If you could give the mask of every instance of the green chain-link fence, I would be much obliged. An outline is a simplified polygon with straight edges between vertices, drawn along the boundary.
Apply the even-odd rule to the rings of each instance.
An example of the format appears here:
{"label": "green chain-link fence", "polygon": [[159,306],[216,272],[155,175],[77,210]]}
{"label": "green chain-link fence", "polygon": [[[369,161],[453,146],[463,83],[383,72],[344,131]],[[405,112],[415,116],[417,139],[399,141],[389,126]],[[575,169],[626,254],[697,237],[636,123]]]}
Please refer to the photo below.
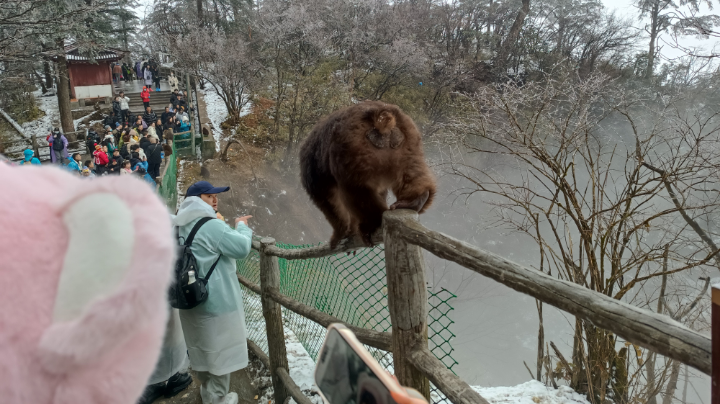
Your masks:
{"label": "green chain-link fence", "polygon": [[[356,326],[381,331],[391,331],[391,323],[387,303],[384,251],[383,245],[359,250],[349,255],[343,253],[325,257],[299,260],[279,259],[280,275],[280,292],[294,299]],[[451,370],[457,363],[452,355],[451,339],[455,337],[450,328],[453,323],[448,314],[453,310],[450,301],[457,296],[444,289],[435,292],[429,291],[429,348]],[[312,358],[316,359],[326,332],[325,328],[314,322],[291,311],[283,308],[284,325],[293,331]],[[260,299],[257,294],[243,287],[248,337],[267,352],[267,343]],[[239,273],[259,285],[259,254],[254,249],[249,256],[237,263]],[[392,370],[392,354],[372,347],[366,347],[385,368]],[[433,403],[449,403],[440,391],[431,386]],[[313,245],[300,245],[276,244],[279,248],[294,249],[309,247]]]}

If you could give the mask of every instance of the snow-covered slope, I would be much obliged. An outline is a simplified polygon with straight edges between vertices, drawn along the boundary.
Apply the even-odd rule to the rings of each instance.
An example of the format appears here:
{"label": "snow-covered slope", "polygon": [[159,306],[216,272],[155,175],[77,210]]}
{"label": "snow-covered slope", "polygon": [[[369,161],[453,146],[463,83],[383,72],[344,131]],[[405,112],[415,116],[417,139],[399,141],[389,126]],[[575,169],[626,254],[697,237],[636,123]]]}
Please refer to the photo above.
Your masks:
{"label": "snow-covered slope", "polygon": [[515,404],[589,404],[585,397],[577,393],[567,386],[560,386],[557,390],[534,380],[515,386],[507,387],[488,387],[472,386],[474,390],[491,403],[496,404],[512,403]]}
{"label": "snow-covered slope", "polygon": [[40,89],[32,93],[35,97],[39,108],[45,112],[45,115],[39,119],[22,124],[23,131],[26,136],[30,137],[34,134],[39,139],[44,140],[46,136],[50,133],[53,127],[59,126],[59,121],[60,121],[58,104],[56,96],[42,96]]}
{"label": "snow-covered slope", "polygon": [[[206,106],[206,111],[213,127],[213,134],[216,144],[216,151],[220,151],[221,140],[227,140],[227,137],[223,137],[223,132],[221,128],[221,123],[225,121],[228,117],[228,112],[225,104],[213,87],[208,85],[205,90],[198,89],[199,93],[203,95]],[[248,115],[252,107],[249,102],[242,110],[240,116]]]}

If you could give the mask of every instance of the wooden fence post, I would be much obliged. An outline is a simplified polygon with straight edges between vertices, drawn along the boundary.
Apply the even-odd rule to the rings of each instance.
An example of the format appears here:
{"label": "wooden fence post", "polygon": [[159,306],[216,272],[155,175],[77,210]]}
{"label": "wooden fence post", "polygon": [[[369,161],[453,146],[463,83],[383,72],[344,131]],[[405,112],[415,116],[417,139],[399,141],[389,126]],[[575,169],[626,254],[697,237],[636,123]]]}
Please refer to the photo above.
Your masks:
{"label": "wooden fence post", "polygon": [[260,243],[260,281],[262,294],[261,298],[263,313],[265,319],[270,363],[270,371],[274,390],[275,402],[279,404],[283,404],[289,395],[277,372],[277,368],[289,369],[285,344],[281,310],[281,305],[269,298],[267,292],[272,290],[279,293],[280,277],[278,258],[264,254],[265,247],[275,245],[275,238],[261,238]]}
{"label": "wooden fence post", "polygon": [[38,160],[40,159],[39,150],[39,145],[37,141],[37,138],[35,134],[32,134],[31,137],[31,141],[33,150],[35,154],[34,158],[35,157],[39,159]]}
{"label": "wooden fence post", "polygon": [[720,404],[720,288],[714,285],[712,285],[711,298],[712,303],[711,308],[711,335],[712,357],[711,395],[711,404]]}
{"label": "wooden fence post", "polygon": [[420,346],[427,347],[427,321],[428,305],[425,277],[425,266],[420,247],[406,242],[398,236],[392,226],[388,226],[388,219],[395,221],[416,221],[418,217],[417,212],[409,210],[386,211],[383,218],[383,226],[388,293],[388,303],[392,326],[392,340],[394,368],[395,375],[401,385],[413,388],[420,392],[430,402],[429,380],[405,359],[410,356],[414,347]]}

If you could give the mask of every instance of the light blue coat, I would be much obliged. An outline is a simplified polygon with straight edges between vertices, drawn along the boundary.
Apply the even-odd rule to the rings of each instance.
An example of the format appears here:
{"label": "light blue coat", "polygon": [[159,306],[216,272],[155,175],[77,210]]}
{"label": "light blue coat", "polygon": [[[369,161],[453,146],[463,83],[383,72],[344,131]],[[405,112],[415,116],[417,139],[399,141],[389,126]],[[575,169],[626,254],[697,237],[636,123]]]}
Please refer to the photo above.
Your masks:
{"label": "light blue coat", "polygon": [[[208,283],[208,300],[190,310],[180,310],[180,318],[190,360],[193,370],[210,372],[215,375],[224,375],[246,367],[248,363],[245,317],[240,286],[236,274],[236,260],[245,258],[251,250],[252,230],[241,222],[234,229],[218,219],[209,221],[203,225],[196,235],[191,249],[197,261],[199,276],[204,278],[215,260],[222,255]],[[179,227],[180,238],[187,237],[195,223],[202,217],[217,217],[211,206],[198,197],[187,197],[182,203],[177,215],[173,219],[173,224]]]}
{"label": "light blue coat", "polygon": [[74,172],[81,173],[82,169],[80,167],[79,163],[73,159],[72,158],[70,162],[66,167],[72,172]]}

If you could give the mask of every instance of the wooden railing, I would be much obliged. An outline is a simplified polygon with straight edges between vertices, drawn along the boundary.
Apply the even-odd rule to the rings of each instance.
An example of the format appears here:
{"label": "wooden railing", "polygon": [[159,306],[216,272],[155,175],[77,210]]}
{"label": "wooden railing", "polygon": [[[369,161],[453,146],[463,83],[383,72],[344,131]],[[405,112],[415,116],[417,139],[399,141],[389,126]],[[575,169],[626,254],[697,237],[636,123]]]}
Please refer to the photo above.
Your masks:
{"label": "wooden railing", "polygon": [[[30,136],[19,139],[0,142],[0,149],[15,147],[20,144],[22,149],[18,153],[20,157],[10,158],[14,161],[20,161],[24,158],[22,155],[22,150],[27,149],[30,149],[34,151],[34,156],[42,161],[51,159],[50,152],[46,153],[40,153],[41,147],[35,134]],[[79,131],[69,132],[65,133],[66,138],[68,138],[68,153],[72,154],[76,152],[85,153],[90,153],[91,151],[87,149],[85,141],[87,137],[87,130],[81,130]]]}
{"label": "wooden railing", "polygon": [[276,402],[283,403],[289,395],[301,404],[310,403],[289,377],[281,310],[282,306],[325,327],[334,322],[343,323],[353,330],[360,341],[370,346],[392,352],[395,375],[400,384],[417,389],[430,401],[428,379],[455,404],[488,403],[477,392],[452,372],[429,351],[427,339],[427,297],[422,249],[565,311],[614,333],[626,340],[693,367],[707,374],[711,374],[711,340],[668,317],[642,309],[572,283],[553,278],[538,271],[527,268],[441,233],[428,229],[420,224],[416,211],[397,210],[384,213],[382,233],[373,236],[374,241],[384,240],[389,309],[393,332],[388,333],[356,327],[280,293],[278,257],[290,260],[316,258],[353,250],[363,247],[358,241],[344,240],[335,250],[326,245],[302,249],[286,250],[276,247],[274,238],[266,238],[252,244],[260,256],[260,286],[239,275],[239,282],[261,296],[263,314],[266,322],[269,356],[265,355],[255,344],[249,341],[249,347],[266,365],[271,372]]}

